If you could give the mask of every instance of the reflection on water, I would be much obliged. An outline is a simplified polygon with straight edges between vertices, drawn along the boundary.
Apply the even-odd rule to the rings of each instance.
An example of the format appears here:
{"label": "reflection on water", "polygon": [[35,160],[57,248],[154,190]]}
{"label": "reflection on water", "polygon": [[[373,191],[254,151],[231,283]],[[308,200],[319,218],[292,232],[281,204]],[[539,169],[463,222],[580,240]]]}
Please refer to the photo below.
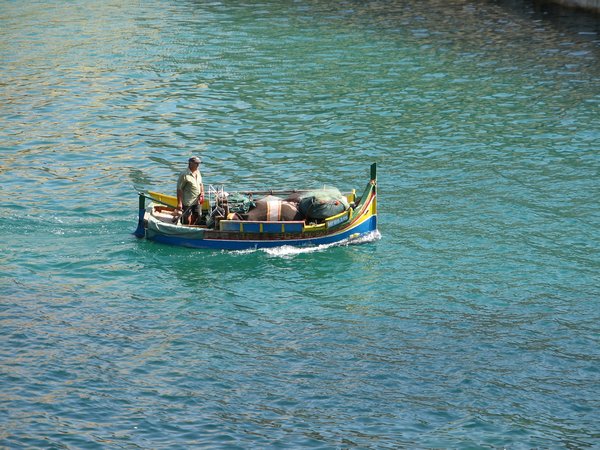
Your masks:
{"label": "reflection on water", "polygon": [[[517,1],[269,2],[255,3],[205,2],[94,3],[83,0],[72,3],[6,2],[0,6],[0,193],[0,278],[5,398],[6,415],[0,447],[178,446],[303,447],[583,447],[595,445],[598,312],[598,255],[599,30],[597,16]],[[356,187],[371,162],[377,162],[380,234],[364,245],[243,252],[199,252],[137,240],[131,235],[137,220],[137,191],[151,189],[173,195],[177,175],[191,154],[201,154],[206,183],[251,189],[333,185],[343,192]]]}

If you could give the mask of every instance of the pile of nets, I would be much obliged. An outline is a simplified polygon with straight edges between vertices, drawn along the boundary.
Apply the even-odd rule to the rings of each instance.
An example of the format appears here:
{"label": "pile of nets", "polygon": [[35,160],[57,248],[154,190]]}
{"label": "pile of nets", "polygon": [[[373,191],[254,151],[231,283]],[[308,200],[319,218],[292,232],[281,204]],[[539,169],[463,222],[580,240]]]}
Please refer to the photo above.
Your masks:
{"label": "pile of nets", "polygon": [[[226,194],[228,212],[237,215],[230,220],[272,221],[277,220],[289,221],[297,220],[320,221],[348,210],[349,204],[347,199],[337,188],[329,187],[324,188],[298,192],[285,199],[270,195],[254,201],[252,198],[240,193]],[[224,210],[219,214],[224,216]],[[215,208],[222,208],[217,204]]]}
{"label": "pile of nets", "polygon": [[321,220],[345,211],[350,207],[346,197],[336,188],[326,187],[327,188],[318,189],[303,193],[298,197],[299,209],[302,214],[309,220]]}
{"label": "pile of nets", "polygon": [[229,212],[244,214],[248,213],[250,209],[254,208],[256,206],[255,202],[251,200],[248,196],[240,193],[232,193],[227,196],[227,200],[229,207]]}

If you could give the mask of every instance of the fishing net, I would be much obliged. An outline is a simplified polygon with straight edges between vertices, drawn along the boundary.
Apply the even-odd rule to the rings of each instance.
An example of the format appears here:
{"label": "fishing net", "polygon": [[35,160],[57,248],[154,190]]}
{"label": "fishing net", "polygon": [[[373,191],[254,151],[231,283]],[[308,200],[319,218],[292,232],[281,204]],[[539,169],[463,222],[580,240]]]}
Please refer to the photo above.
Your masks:
{"label": "fishing net", "polygon": [[227,201],[230,213],[234,213],[245,214],[252,208],[256,206],[254,202],[247,196],[243,194],[237,193],[232,193],[227,197]]}
{"label": "fishing net", "polygon": [[302,194],[299,200],[299,209],[304,216],[308,219],[321,220],[335,215],[345,211],[349,208],[349,204],[346,198],[337,188],[329,187],[310,191]]}

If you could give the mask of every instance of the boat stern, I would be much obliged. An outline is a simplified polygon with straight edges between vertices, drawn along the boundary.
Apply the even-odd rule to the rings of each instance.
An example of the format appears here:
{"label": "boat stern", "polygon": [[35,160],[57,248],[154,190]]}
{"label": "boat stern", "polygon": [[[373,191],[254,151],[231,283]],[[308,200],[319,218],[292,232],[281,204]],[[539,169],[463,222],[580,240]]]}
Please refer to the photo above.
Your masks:
{"label": "boat stern", "polygon": [[145,197],[143,193],[139,193],[139,205],[138,220],[138,224],[136,229],[133,234],[139,238],[144,238],[146,234],[145,224],[144,220],[145,216]]}

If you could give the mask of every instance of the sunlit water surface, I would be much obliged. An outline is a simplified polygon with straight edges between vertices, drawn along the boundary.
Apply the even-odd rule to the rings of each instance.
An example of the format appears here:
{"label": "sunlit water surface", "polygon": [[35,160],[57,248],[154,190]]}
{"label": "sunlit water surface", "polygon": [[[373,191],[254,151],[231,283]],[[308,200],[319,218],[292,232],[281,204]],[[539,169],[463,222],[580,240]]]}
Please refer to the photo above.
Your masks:
{"label": "sunlit water surface", "polygon": [[[598,20],[575,12],[534,10],[529,4],[513,1],[327,2],[323,1],[207,2],[188,1],[0,2],[0,320],[0,447],[55,448],[415,448],[582,448],[599,446],[600,199],[600,42]],[[370,162],[379,163],[379,235],[360,245],[244,252],[193,251],[138,240],[131,235],[136,226],[137,191],[151,189],[173,194],[177,175],[191,154],[202,155],[204,181],[216,185],[273,188],[333,185],[344,191],[365,186]]]}

